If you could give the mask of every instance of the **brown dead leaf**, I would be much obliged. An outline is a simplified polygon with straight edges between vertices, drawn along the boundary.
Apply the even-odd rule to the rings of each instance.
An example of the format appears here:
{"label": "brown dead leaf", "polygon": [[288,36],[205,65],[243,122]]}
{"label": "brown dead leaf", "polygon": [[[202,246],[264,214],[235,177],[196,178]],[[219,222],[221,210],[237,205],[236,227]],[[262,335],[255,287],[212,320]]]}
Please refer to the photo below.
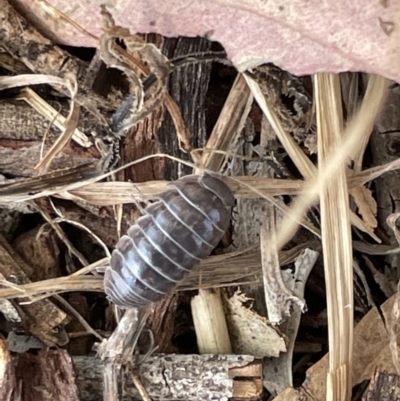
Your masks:
{"label": "brown dead leaf", "polygon": [[[354,330],[354,348],[352,384],[354,386],[365,380],[369,380],[375,370],[386,371],[395,371],[395,367],[393,363],[388,328],[392,323],[392,312],[394,304],[397,302],[395,294],[379,308],[385,320],[383,320],[377,307],[372,308],[357,325]],[[328,353],[307,371],[307,379],[303,384],[297,397],[290,398],[291,400],[304,401],[325,401],[326,393],[326,377],[328,370]],[[287,400],[282,394],[291,393],[290,389],[286,389],[285,392],[277,396],[273,401],[282,401]]]}
{"label": "brown dead leaf", "polygon": [[[398,68],[400,60],[400,31],[398,27],[400,22],[399,3],[393,1],[385,8],[376,1],[357,0],[350,2],[344,0],[308,1],[295,0],[289,3],[242,0],[221,0],[214,2],[169,0],[153,0],[150,9],[148,0],[120,0],[107,3],[119,4],[113,8],[113,15],[118,23],[137,32],[148,33],[152,32],[167,36],[207,36],[223,45],[233,62],[241,71],[272,60],[277,64],[297,75],[304,75],[322,71],[338,72],[343,71],[364,71],[380,74],[400,81],[400,72]],[[64,44],[93,47],[97,44],[93,39],[43,12],[42,5],[31,0],[14,0],[29,18],[34,19],[49,36]],[[52,0],[50,3],[92,34],[101,36],[101,20],[98,2],[75,1],[73,8],[70,0]]]}

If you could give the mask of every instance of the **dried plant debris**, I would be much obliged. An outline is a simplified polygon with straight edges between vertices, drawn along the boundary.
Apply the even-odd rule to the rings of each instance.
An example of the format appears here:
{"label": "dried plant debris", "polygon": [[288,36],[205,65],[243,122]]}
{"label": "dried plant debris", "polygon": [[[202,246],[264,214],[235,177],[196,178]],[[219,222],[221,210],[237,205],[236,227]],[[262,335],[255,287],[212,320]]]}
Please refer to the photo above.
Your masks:
{"label": "dried plant debris", "polygon": [[[87,64],[76,57],[63,50],[40,34],[28,21],[17,13],[12,5],[6,0],[2,0],[0,4],[0,19],[1,23],[0,40],[3,48],[16,59],[22,61],[33,73],[62,77],[67,73],[76,75],[78,85],[77,102],[95,115],[101,124],[105,125],[108,123],[101,111],[108,110],[115,110],[115,99],[119,97],[114,93],[110,94],[108,101],[95,93],[91,88],[87,87],[86,82],[86,78]],[[55,88],[68,96],[68,92],[63,88]],[[34,53],[31,49],[35,49]]]}
{"label": "dried plant debris", "polygon": [[280,353],[287,351],[286,344],[286,338],[278,329],[274,328],[270,322],[265,318],[259,315],[243,305],[250,300],[245,294],[238,291],[231,297],[224,296],[224,305],[226,312],[226,317],[234,353],[241,354],[246,354],[253,355],[258,358],[269,357],[279,357]]}
{"label": "dried plant debris", "polygon": [[[173,400],[190,397],[191,400],[226,400],[230,399],[245,400],[259,399],[262,393],[262,380],[261,361],[255,361],[253,357],[246,355],[155,355],[147,358],[140,366],[138,370],[138,376],[153,400]],[[101,367],[93,357],[74,357],[74,363],[76,370],[78,387],[82,396],[89,401],[95,401],[102,397],[101,372]],[[125,389],[127,396],[123,400],[134,399],[142,399],[129,376],[125,373]]]}
{"label": "dried plant debris", "polygon": [[198,295],[191,300],[191,308],[198,346],[200,354],[231,354],[232,350],[221,297],[219,290],[213,291],[207,291],[200,289]]}
{"label": "dried plant debris", "polygon": [[272,64],[265,64],[248,73],[260,86],[263,93],[270,105],[276,112],[282,124],[283,129],[287,132],[292,134],[298,143],[303,145],[309,154],[317,153],[315,112],[313,108],[313,101],[312,90],[307,90],[303,82],[304,78],[297,77],[287,72]]}
{"label": "dried plant debris", "polygon": [[[18,76],[0,78],[0,89],[14,85],[51,84],[51,96],[40,96],[28,88],[3,101],[5,113],[25,113],[28,107],[36,109],[45,119],[31,121],[36,127],[12,136],[18,125],[5,133],[6,146],[15,159],[0,158],[0,169],[9,164],[0,188],[0,205],[29,212],[40,212],[43,220],[30,230],[19,225],[19,218],[6,228],[10,241],[0,239],[1,266],[0,309],[8,321],[24,332],[6,329],[12,350],[23,354],[29,349],[65,344],[71,336],[78,344],[68,344],[70,352],[87,355],[95,338],[101,341],[109,336],[115,318],[92,324],[95,307],[104,315],[103,273],[109,262],[109,248],[114,247],[120,235],[140,214],[141,202],[152,202],[168,183],[160,180],[166,157],[200,173],[204,171],[222,172],[221,177],[236,197],[237,213],[233,213],[233,234],[227,233],[215,251],[176,288],[189,293],[171,295],[173,310],[160,304],[161,326],[153,323],[152,328],[168,327],[164,333],[155,333],[169,350],[179,350],[171,319],[179,319],[178,302],[186,302],[199,290],[205,309],[210,308],[209,296],[222,292],[225,311],[219,306],[219,318],[224,328],[224,347],[207,348],[212,340],[198,341],[200,352],[250,354],[222,356],[151,356],[138,366],[126,383],[126,391],[131,392],[131,379],[141,388],[140,381],[151,398],[196,397],[226,399],[243,394],[248,399],[259,398],[263,385],[279,399],[325,399],[328,355],[308,370],[308,381],[296,391],[293,378],[299,366],[304,370],[315,362],[314,355],[295,360],[296,337],[305,305],[304,288],[323,241],[326,266],[333,264],[324,277],[318,264],[311,290],[316,287],[325,300],[323,284],[327,276],[329,301],[338,306],[335,291],[344,290],[349,305],[352,279],[349,273],[336,283],[329,275],[346,264],[335,251],[335,241],[341,240],[347,256],[351,247],[364,255],[364,260],[347,259],[355,266],[368,299],[363,312],[378,303],[369,279],[374,278],[387,297],[398,290],[380,270],[382,257],[399,254],[399,244],[389,246],[381,232],[380,199],[367,182],[400,168],[399,159],[384,160],[372,169],[363,170],[365,156],[375,118],[388,83],[384,78],[371,76],[362,104],[361,97],[365,83],[361,74],[344,74],[328,88],[319,77],[298,77],[269,63],[242,74],[227,66],[230,81],[216,126],[208,127],[209,139],[203,149],[192,149],[193,143],[200,147],[206,142],[206,125],[199,114],[200,125],[188,123],[200,108],[208,109],[193,100],[190,119],[179,88],[188,85],[184,74],[173,75],[182,64],[204,59],[205,55],[169,60],[165,55],[180,41],[167,43],[167,38],[138,35],[115,23],[116,8],[99,8],[97,17],[104,22],[98,37],[81,29],[67,13],[57,14],[44,0],[37,0],[64,23],[73,24],[98,47],[91,64],[69,55],[36,32],[5,0],[0,0],[0,40],[15,62],[0,55],[0,65]],[[385,323],[374,306],[354,331],[354,384],[369,377],[375,364],[391,370],[399,365],[397,352],[398,298],[381,308]],[[98,348],[102,361],[86,358],[104,372],[106,395],[116,394],[118,368],[128,362],[149,310],[127,310],[113,335]],[[121,92],[112,87],[107,99],[95,94],[96,77],[103,65],[121,71],[127,79]],[[324,330],[332,312],[307,301],[311,311],[308,316],[318,334]],[[123,169],[151,160],[152,168],[146,168],[146,183],[128,182]],[[102,392],[101,379],[97,374],[97,389],[84,377],[88,370],[78,367],[78,388]],[[164,107],[171,115],[167,134],[177,137],[172,142],[157,132],[164,120]],[[395,238],[399,237],[393,203],[387,209],[391,215],[387,222]],[[338,318],[334,325],[329,321],[329,330],[341,328],[350,340],[352,331]],[[185,162],[171,156],[180,146],[194,162]],[[323,340],[317,339],[317,347],[306,349],[309,354],[321,351]],[[359,236],[355,242],[349,235],[349,220]],[[209,334],[215,334],[214,315],[209,314]],[[28,334],[33,334],[40,342],[23,344]],[[364,232],[383,245],[365,243]],[[340,370],[348,361],[342,357],[339,368],[341,378],[350,374]],[[204,123],[204,135],[199,139],[195,128]],[[46,133],[51,124],[62,133],[54,140],[55,131]],[[342,124],[339,109],[343,106],[348,121]],[[396,153],[396,139],[388,144],[389,151]],[[194,318],[197,334],[203,314]],[[42,350],[39,358],[51,361],[51,356]],[[335,370],[327,383],[338,383]],[[321,192],[322,212],[316,206]],[[302,228],[295,233],[299,221],[311,234]],[[59,293],[80,291],[61,298]],[[170,82],[170,77],[181,81],[178,86]],[[67,327],[67,312],[74,317]],[[215,45],[202,39],[209,50]],[[342,339],[336,349],[346,345],[346,339]],[[41,51],[29,55],[32,46]],[[93,116],[79,115],[89,109]],[[236,369],[248,368],[242,376]],[[208,85],[208,74],[200,90]],[[341,317],[350,311],[343,306]],[[353,202],[345,203],[350,193]],[[319,215],[324,220],[320,231]],[[305,180],[292,179],[300,174]],[[241,290],[228,297],[238,286]],[[313,214],[304,214],[312,206]],[[99,292],[87,296],[81,292]],[[335,219],[328,216],[335,209]],[[351,354],[347,347],[341,354]],[[166,148],[171,142],[176,149]]]}
{"label": "dried plant debris", "polygon": [[[100,39],[100,56],[106,64],[110,67],[118,68],[125,73],[131,82],[131,94],[125,101],[118,112],[118,121],[114,122],[112,129],[118,134],[122,133],[134,125],[152,111],[161,105],[162,97],[162,93],[166,87],[167,81],[171,68],[169,61],[154,44],[146,42],[137,35],[131,35],[128,29],[116,25],[111,15],[103,5],[102,10],[102,15],[105,27],[105,32]],[[150,89],[155,92],[145,94],[140,77],[142,73],[148,71],[156,76],[156,85]],[[124,52],[117,51],[114,41],[116,38],[123,40],[131,57]],[[141,62],[134,62],[137,55],[149,66],[145,69],[138,69],[137,64],[141,65]]]}
{"label": "dried plant debris", "polygon": [[[60,340],[57,336],[57,327],[66,323],[66,314],[57,307],[50,301],[46,299],[31,303],[28,301],[32,301],[26,293],[20,291],[19,304],[14,305],[20,317],[22,326],[29,332],[34,335],[47,345],[56,345]],[[30,281],[27,276],[32,271],[32,267],[22,260],[22,259],[2,237],[0,237],[0,250],[2,263],[0,266],[1,274],[5,277],[7,281],[3,281],[3,285],[9,282],[15,285],[27,283]],[[6,314],[10,317],[10,312]]]}
{"label": "dried plant debris", "polygon": [[362,401],[383,400],[394,401],[400,398],[400,376],[396,374],[378,371],[372,375],[370,383],[363,396]]}
{"label": "dried plant debris", "polygon": [[[393,296],[378,308],[372,308],[357,325],[354,330],[353,372],[352,381],[353,386],[365,380],[369,380],[378,365],[381,371],[386,371],[391,372],[395,371],[390,343],[390,337],[388,332],[389,326],[393,323],[391,316],[394,305],[398,302],[397,297]],[[307,379],[299,389],[289,388],[277,396],[273,401],[284,401],[289,400],[298,401],[302,400],[311,401],[324,401],[326,398],[327,385],[326,380],[326,375],[328,368],[328,359],[329,355],[327,354],[307,371]]]}
{"label": "dried plant debris", "polygon": [[[290,314],[278,327],[280,331],[286,335],[287,341],[287,352],[281,355],[279,359],[271,358],[264,360],[264,385],[271,394],[277,394],[289,387],[293,387],[294,368],[293,363],[294,351],[301,320],[303,314],[301,308],[295,303]],[[319,253],[307,248],[298,257],[295,263],[295,270],[293,274],[289,268],[281,273],[284,283],[288,289],[292,291],[299,299],[303,299],[307,280],[317,260]]]}

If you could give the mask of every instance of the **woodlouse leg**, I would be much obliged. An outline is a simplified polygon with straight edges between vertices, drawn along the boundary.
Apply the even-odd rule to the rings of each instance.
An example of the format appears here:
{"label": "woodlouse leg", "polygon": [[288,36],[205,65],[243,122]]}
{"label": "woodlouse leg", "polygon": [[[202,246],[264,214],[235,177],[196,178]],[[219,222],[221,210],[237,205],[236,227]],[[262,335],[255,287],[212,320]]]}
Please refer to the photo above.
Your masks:
{"label": "woodlouse leg", "polygon": [[[132,201],[138,209],[141,215],[143,216],[147,214],[145,208],[151,204],[152,202],[144,198],[143,193],[142,196],[142,201],[139,201],[136,196],[134,192],[132,192]],[[133,184],[137,193],[141,193],[140,189],[134,184]],[[145,204],[144,205],[143,207],[141,203]]]}
{"label": "woodlouse leg", "polygon": [[158,349],[158,344],[157,346],[153,345],[155,344],[154,340],[154,336],[153,332],[149,329],[146,331],[148,331],[150,339],[150,345],[148,350],[144,356],[134,365],[138,366],[144,362]]}

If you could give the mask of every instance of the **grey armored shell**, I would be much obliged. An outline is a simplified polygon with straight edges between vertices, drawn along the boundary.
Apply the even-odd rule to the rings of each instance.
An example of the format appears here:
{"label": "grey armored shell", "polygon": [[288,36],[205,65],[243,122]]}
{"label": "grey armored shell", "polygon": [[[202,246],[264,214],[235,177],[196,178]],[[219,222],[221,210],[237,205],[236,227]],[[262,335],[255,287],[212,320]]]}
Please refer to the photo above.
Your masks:
{"label": "grey armored shell", "polygon": [[144,209],[144,213],[118,242],[112,254],[110,265],[106,270],[104,280],[105,291],[111,301],[120,307],[141,307],[158,301],[176,287],[201,260],[208,256],[221,239],[229,226],[234,197],[227,185],[217,177],[206,174],[204,175],[189,175],[170,183],[160,195],[158,201],[149,205]]}

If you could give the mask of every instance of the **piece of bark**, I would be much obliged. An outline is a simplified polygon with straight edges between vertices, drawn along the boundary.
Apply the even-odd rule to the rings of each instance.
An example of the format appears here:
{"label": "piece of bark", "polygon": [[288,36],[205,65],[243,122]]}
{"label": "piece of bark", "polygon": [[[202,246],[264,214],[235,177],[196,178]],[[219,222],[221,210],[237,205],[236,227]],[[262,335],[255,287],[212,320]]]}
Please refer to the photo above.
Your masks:
{"label": "piece of bark", "polygon": [[157,346],[157,352],[169,354],[177,352],[177,347],[172,343],[172,339],[175,333],[174,331],[175,327],[174,323],[178,304],[179,294],[173,293],[166,296],[155,305],[154,312],[149,316],[148,325],[154,336],[154,345]]}
{"label": "piece of bark", "polygon": [[[46,133],[48,138],[53,138],[60,135],[60,132],[50,120],[42,115],[30,105],[22,100],[4,100],[0,102],[0,139],[10,139],[26,141],[40,141]],[[83,110],[81,113],[77,128],[88,136],[95,130],[98,124],[97,119],[89,113]],[[51,106],[58,111],[64,116],[68,116],[69,105],[67,101],[60,99],[56,101],[45,98],[44,100]]]}
{"label": "piece of bark", "polygon": [[[374,130],[371,136],[371,150],[373,161],[373,165],[377,166],[397,159],[400,154],[400,88],[397,87],[389,91],[384,105],[375,122]],[[388,226],[386,220],[391,213],[396,213],[400,211],[400,187],[398,184],[400,181],[400,171],[396,170],[374,180],[378,207],[378,217],[379,225],[384,231],[386,238],[389,238],[392,245],[397,244],[393,231]],[[385,256],[387,263],[390,268],[389,277],[392,276],[395,271],[398,278],[394,277],[394,281],[397,283],[400,273],[400,265],[399,254]]]}
{"label": "piece of bark", "polygon": [[233,350],[237,354],[247,354],[252,355],[257,358],[270,357],[279,358],[280,354],[287,351],[287,341],[286,337],[280,330],[276,328],[264,317],[253,311],[252,309],[245,306],[246,303],[253,300],[246,297],[246,295],[238,290],[231,298],[224,296],[224,307]]}
{"label": "piece of bark", "polygon": [[[164,400],[189,399],[193,401],[220,400],[237,399],[244,400],[258,400],[262,393],[262,366],[261,361],[255,361],[253,356],[231,355],[153,355],[145,360],[138,368],[139,377],[153,401]],[[77,384],[82,398],[86,401],[98,401],[102,396],[101,374],[102,363],[94,357],[73,357]],[[126,393],[123,400],[133,399],[137,400],[141,399],[127,374],[125,380],[125,387]]]}
{"label": "piece of bark", "polygon": [[[181,66],[172,72],[169,82],[169,93],[178,105],[185,123],[191,136],[190,141],[193,148],[200,148],[205,146],[207,138],[206,119],[206,111],[204,107],[206,99],[211,70],[211,63],[203,62],[199,62]],[[194,38],[182,38],[165,38],[163,49],[163,53],[170,59],[184,56],[190,53],[197,53],[206,52],[211,49],[212,44],[209,40],[200,37]],[[161,144],[162,151],[176,157],[188,160],[188,155],[179,149],[179,141],[176,133],[176,129],[172,121],[170,116],[166,114],[164,122],[157,135]],[[184,173],[189,174],[192,170],[173,161],[168,161],[163,176],[164,179],[176,179]]]}
{"label": "piece of bark", "polygon": [[[161,147],[158,138],[158,131],[163,121],[163,117],[165,112],[164,107],[160,106],[130,130],[122,142],[121,151],[121,165],[161,151]],[[124,180],[130,180],[134,182],[140,182],[162,178],[162,173],[165,163],[164,159],[156,158],[158,159],[150,159],[128,168],[119,174],[119,177],[124,177]],[[145,39],[146,42],[153,43],[159,48],[162,47],[163,39],[160,35],[148,35]]]}
{"label": "piece of bark", "polygon": [[38,281],[57,277],[61,276],[61,246],[60,241],[52,228],[47,226],[48,227],[39,227],[26,232],[17,237],[11,244],[15,250],[23,259],[31,270],[31,271],[24,270],[31,281]]}
{"label": "piece of bark", "polygon": [[[8,0],[0,0],[0,42],[5,49],[15,58],[21,60],[33,73],[54,75],[62,78],[67,73],[72,73],[76,75],[78,86],[78,93],[76,97],[77,102],[92,113],[102,124],[106,124],[106,120],[100,112],[99,108],[108,109],[113,109],[115,100],[111,100],[111,104],[104,99],[93,92],[86,84],[86,73],[88,65],[57,46],[43,36],[24,18],[17,13],[11,5]],[[64,88],[58,88],[56,89],[69,96],[69,94]]]}
{"label": "piece of bark", "polygon": [[7,338],[7,342],[10,352],[22,354],[31,350],[36,350],[48,348],[35,337],[30,335],[22,334],[17,333],[17,332],[13,330],[9,332]]}
{"label": "piece of bark", "polygon": [[[54,346],[61,340],[57,337],[56,328],[65,322],[66,314],[55,306],[51,301],[45,299],[26,305],[16,305],[25,329],[35,336],[48,346]],[[32,272],[32,267],[27,264],[13,249],[7,242],[4,237],[0,236],[0,273],[8,280],[18,284],[22,284],[30,282],[25,271]],[[27,301],[27,297],[21,297],[19,301]]]}
{"label": "piece of bark", "polygon": [[0,399],[3,401],[13,401],[17,398],[14,398],[13,393],[17,390],[17,386],[15,374],[15,368],[10,354],[8,348],[6,341],[0,336]]}
{"label": "piece of bark", "polygon": [[36,355],[28,353],[19,355],[16,370],[16,381],[21,384],[21,400],[26,401],[47,401],[50,399],[60,401],[81,401],[79,395],[73,368],[72,359],[66,350],[59,349],[57,350],[45,350],[39,351]]}
{"label": "piece of bark", "polygon": [[[0,139],[0,173],[14,177],[31,177],[34,173],[34,168],[40,159],[42,143],[37,141],[18,141],[10,139]],[[80,149],[72,143],[64,148],[62,152],[54,158],[51,164],[51,171],[69,168],[73,168],[90,163],[99,159],[99,153],[94,147],[87,150]],[[49,150],[53,141],[46,141],[46,145],[43,148],[43,155]]]}
{"label": "piece of bark", "polygon": [[[87,335],[82,336],[70,338],[67,348],[68,352],[72,355],[86,355],[90,352],[94,342],[92,337]],[[88,322],[90,317],[90,311],[87,299],[83,294],[79,293],[71,293],[65,295],[66,300],[75,311],[79,313],[82,318]],[[80,332],[84,329],[76,316],[72,315],[71,320],[65,327],[66,332],[67,331],[68,335],[72,334],[72,335],[76,332]]]}
{"label": "piece of bark", "polygon": [[400,399],[400,376],[396,374],[392,374],[385,372],[376,372],[371,379],[369,387],[365,392],[363,396],[362,401],[376,401],[380,400],[389,401],[396,401]]}
{"label": "piece of bark", "polygon": [[104,167],[108,159],[82,165],[77,167],[64,169],[44,174],[44,175],[27,178],[17,182],[7,183],[0,186],[0,205],[4,204],[7,206],[16,204],[22,200],[35,199],[51,195],[61,191],[66,191],[78,187],[83,182],[88,183],[92,182],[104,171]]}
{"label": "piece of bark", "polygon": [[6,341],[0,338],[0,399],[3,401],[15,401],[19,400],[28,401],[47,401],[50,399],[60,401],[80,401],[74,375],[72,360],[66,350],[54,350],[40,351],[36,354],[25,353],[18,356],[19,357],[12,358],[9,352]]}
{"label": "piece of bark", "polygon": [[0,208],[0,232],[8,241],[13,238],[19,226],[22,217],[22,213],[8,209],[4,209]]}

